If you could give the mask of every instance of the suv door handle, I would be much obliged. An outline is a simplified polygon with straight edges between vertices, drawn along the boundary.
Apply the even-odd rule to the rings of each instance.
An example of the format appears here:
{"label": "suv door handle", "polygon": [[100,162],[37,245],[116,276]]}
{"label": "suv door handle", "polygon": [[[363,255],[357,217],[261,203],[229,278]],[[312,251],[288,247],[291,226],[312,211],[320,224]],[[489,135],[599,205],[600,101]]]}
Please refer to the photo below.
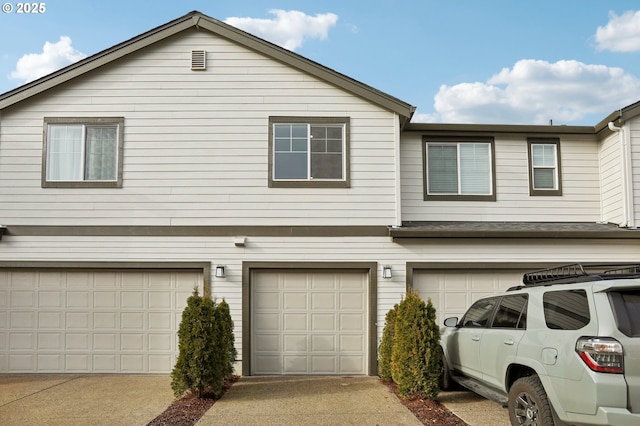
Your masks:
{"label": "suv door handle", "polygon": [[473,335],[472,338],[473,341],[480,341],[480,336],[478,335]]}
{"label": "suv door handle", "polygon": [[507,339],[505,339],[504,342],[505,345],[514,345],[514,343],[515,343],[513,339],[509,338]]}

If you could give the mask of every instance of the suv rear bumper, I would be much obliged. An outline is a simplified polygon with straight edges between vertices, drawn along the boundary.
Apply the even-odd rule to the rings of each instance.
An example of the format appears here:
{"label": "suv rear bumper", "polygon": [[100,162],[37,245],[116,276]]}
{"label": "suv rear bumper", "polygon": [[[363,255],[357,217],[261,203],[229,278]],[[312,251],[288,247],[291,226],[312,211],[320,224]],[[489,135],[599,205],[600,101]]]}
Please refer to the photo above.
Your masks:
{"label": "suv rear bumper", "polygon": [[567,413],[569,417],[566,421],[571,424],[590,425],[605,425],[628,426],[635,426],[640,425],[640,414],[632,413],[625,409],[605,407],[600,407],[595,416],[572,413]]}

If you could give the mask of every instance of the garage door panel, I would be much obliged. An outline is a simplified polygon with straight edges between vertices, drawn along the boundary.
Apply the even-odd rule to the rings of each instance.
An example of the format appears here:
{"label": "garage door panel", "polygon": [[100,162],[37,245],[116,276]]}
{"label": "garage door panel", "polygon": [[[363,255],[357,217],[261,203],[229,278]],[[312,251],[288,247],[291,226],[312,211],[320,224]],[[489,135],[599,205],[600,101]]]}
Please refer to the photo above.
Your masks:
{"label": "garage door panel", "polygon": [[[311,306],[313,310],[328,310],[332,311],[336,309],[336,303],[335,299],[336,295],[333,293],[328,293],[311,293]],[[306,301],[306,294],[301,295]]]}
{"label": "garage door panel", "polygon": [[10,308],[32,308],[36,306],[35,300],[36,300],[34,291],[27,291],[17,290],[11,292],[10,297]]}
{"label": "garage door panel", "polygon": [[339,349],[341,353],[354,352],[359,353],[365,350],[365,339],[360,334],[350,335],[342,334],[339,339],[340,343]]}
{"label": "garage door panel", "polygon": [[335,314],[331,313],[332,314],[311,314],[311,319],[312,325],[311,329],[313,332],[322,331],[334,331],[336,328]]}
{"label": "garage door panel", "polygon": [[[300,310],[306,310],[308,305],[307,304],[307,297],[306,293],[302,292],[285,292],[283,295],[283,306],[284,310],[290,311],[291,310],[295,311]],[[280,294],[271,294],[272,297],[277,297],[279,300]]]}
{"label": "garage door panel", "polygon": [[[318,352],[330,352],[334,353],[337,351],[336,338],[337,336],[334,334],[315,334],[311,336],[311,352],[315,353]],[[332,358],[336,358],[333,355]]]}
{"label": "garage door panel", "polygon": [[306,374],[309,370],[307,363],[308,363],[308,358],[305,353],[305,355],[284,355],[284,374]]}
{"label": "garage door panel", "polygon": [[319,374],[332,374],[338,369],[337,360],[335,356],[311,356],[311,369]]}
{"label": "garage door panel", "polygon": [[[366,374],[366,305],[368,287],[366,274],[362,272],[336,272],[261,271],[253,273],[251,291],[252,321],[251,374]],[[269,301],[278,299],[282,302],[282,309],[276,309],[276,304]],[[340,361],[341,355],[348,355],[344,363]]]}
{"label": "garage door panel", "polygon": [[33,312],[10,312],[10,322],[9,324],[11,328],[15,330],[20,329],[29,329],[33,328],[35,322],[34,318],[36,314]]}
{"label": "garage door panel", "polygon": [[340,369],[344,374],[360,374],[359,372],[364,370],[365,366],[361,357],[355,356],[344,355],[339,357]]}
{"label": "garage door panel", "polygon": [[202,291],[202,274],[194,271],[131,272],[87,271],[3,271],[0,275],[0,290],[6,297],[5,315],[0,322],[0,372],[88,372],[167,373],[171,371],[178,352],[176,334],[187,299],[192,293],[195,283]]}
{"label": "garage door panel", "polygon": [[284,352],[292,352],[296,353],[307,350],[308,343],[308,336],[305,334],[288,334],[283,336],[283,348],[282,348]]}

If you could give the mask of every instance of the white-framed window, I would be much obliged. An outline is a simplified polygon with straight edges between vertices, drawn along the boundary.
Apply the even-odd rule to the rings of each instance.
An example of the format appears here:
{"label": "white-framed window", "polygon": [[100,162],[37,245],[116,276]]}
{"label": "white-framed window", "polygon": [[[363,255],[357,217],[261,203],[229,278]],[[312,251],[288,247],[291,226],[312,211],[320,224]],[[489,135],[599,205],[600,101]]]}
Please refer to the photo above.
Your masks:
{"label": "white-framed window", "polygon": [[269,143],[270,159],[270,186],[348,186],[348,118],[301,118],[271,117],[270,122],[270,139]]}
{"label": "white-framed window", "polygon": [[528,146],[529,167],[530,185],[530,195],[546,195],[551,196],[562,195],[561,190],[560,158],[559,141],[550,139],[528,139]]}
{"label": "white-framed window", "polygon": [[495,194],[493,148],[493,141],[485,139],[469,140],[435,139],[425,138],[425,195],[426,199],[461,200],[495,200]]}
{"label": "white-framed window", "polygon": [[122,143],[124,118],[45,118],[45,133],[43,163],[43,186],[58,187],[99,186],[114,187],[121,186]]}

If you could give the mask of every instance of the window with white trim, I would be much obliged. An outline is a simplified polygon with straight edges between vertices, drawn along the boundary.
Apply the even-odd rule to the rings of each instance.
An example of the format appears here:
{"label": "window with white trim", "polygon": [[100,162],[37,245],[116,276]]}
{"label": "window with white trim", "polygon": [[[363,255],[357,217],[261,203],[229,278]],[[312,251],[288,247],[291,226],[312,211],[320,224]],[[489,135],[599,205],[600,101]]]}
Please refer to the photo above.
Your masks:
{"label": "window with white trim", "polygon": [[45,118],[45,133],[43,161],[43,187],[71,187],[94,186],[117,187],[121,186],[122,145],[124,118]]}
{"label": "window with white trim", "polygon": [[562,195],[561,191],[559,143],[559,140],[535,139],[529,139],[528,143],[530,186],[530,195],[534,196],[545,195],[551,196]]}
{"label": "window with white trim", "polygon": [[425,138],[425,193],[426,199],[495,201],[495,194],[493,148],[493,141],[486,139],[465,140],[437,139]]}
{"label": "window with white trim", "polygon": [[270,136],[269,140],[270,162],[270,186],[348,186],[348,118],[285,118],[271,117],[270,122]]}

